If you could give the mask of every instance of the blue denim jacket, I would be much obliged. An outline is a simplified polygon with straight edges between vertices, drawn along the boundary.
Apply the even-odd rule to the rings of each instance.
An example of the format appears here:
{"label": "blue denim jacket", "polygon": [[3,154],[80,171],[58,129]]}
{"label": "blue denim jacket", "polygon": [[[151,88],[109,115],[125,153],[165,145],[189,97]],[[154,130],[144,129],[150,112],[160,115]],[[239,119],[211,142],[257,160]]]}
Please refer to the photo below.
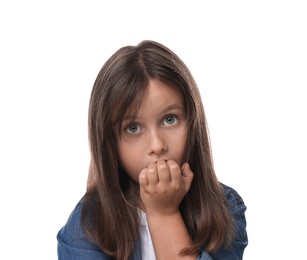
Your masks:
{"label": "blue denim jacket", "polygon": [[[101,251],[98,246],[90,242],[84,233],[80,224],[80,219],[82,206],[82,202],[79,202],[71,214],[66,224],[57,234],[58,248],[58,260],[106,260],[111,258]],[[240,195],[233,189],[223,184],[224,192],[228,202],[228,206],[235,220],[236,236],[233,242],[230,250],[221,247],[216,253],[212,254],[202,251],[196,260],[237,260],[242,259],[244,250],[248,243],[248,240],[246,230],[246,222],[245,215],[246,207]],[[137,241],[136,248],[132,260],[141,260],[141,246],[140,241]]]}

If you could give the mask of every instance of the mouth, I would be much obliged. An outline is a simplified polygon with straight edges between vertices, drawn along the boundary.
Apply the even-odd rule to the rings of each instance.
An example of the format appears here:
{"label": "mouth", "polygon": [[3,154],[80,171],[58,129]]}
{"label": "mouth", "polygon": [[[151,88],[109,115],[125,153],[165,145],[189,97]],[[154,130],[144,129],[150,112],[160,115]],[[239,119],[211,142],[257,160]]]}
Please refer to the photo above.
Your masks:
{"label": "mouth", "polygon": [[167,159],[159,159],[153,162],[156,163],[160,161],[164,161],[167,162],[169,160]]}

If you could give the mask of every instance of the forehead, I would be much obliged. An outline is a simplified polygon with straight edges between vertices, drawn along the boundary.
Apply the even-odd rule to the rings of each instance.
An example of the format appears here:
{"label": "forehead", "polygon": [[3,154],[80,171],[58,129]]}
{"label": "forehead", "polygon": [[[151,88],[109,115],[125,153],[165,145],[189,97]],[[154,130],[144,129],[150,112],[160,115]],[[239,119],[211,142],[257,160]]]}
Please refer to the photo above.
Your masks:
{"label": "forehead", "polygon": [[150,80],[142,99],[139,112],[152,112],[162,110],[162,111],[166,109],[171,107],[176,108],[174,107],[179,107],[183,108],[184,102],[182,93],[174,86],[164,82],[156,80]]}
{"label": "forehead", "polygon": [[[155,79],[150,79],[147,85],[130,100],[122,100],[117,108],[117,111],[114,111],[117,123],[121,124],[124,118],[128,118],[131,120],[135,119],[139,114],[145,111],[150,111],[153,109],[160,110],[170,108],[180,108],[184,109],[185,105],[184,98],[179,88],[169,83]],[[126,103],[126,106],[122,105]]]}

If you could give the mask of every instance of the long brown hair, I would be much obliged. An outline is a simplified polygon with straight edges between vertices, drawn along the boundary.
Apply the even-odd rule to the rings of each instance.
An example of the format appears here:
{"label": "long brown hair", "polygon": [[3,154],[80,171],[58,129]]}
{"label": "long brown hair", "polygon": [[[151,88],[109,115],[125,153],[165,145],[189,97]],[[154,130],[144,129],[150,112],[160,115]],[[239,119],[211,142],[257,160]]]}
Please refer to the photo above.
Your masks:
{"label": "long brown hair", "polygon": [[90,239],[100,247],[102,251],[117,259],[128,259],[132,255],[138,236],[139,221],[137,210],[137,199],[129,191],[138,187],[122,169],[118,159],[116,139],[116,132],[121,130],[115,126],[121,125],[123,115],[129,109],[138,109],[150,79],[156,79],[174,86],[183,94],[189,127],[187,159],[194,174],[194,178],[190,189],[180,205],[180,211],[192,240],[193,245],[183,250],[182,254],[189,254],[202,248],[212,253],[222,246],[226,247],[230,245],[233,235],[233,220],[227,208],[223,191],[214,171],[208,132],[204,110],[198,88],[188,68],[176,54],[166,47],[159,43],[147,40],[140,43],[136,46],[127,46],[119,49],[108,59],[101,69],[94,84],[90,100],[89,111],[89,139],[91,154],[91,162],[90,173],[95,179],[95,184],[89,187],[83,199],[82,224]]}

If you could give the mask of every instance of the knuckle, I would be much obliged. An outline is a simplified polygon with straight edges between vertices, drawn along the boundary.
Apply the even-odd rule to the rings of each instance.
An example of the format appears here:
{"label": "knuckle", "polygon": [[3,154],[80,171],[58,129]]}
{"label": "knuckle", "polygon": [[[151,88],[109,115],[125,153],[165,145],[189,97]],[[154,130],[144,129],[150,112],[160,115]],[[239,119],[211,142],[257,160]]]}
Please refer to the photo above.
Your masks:
{"label": "knuckle", "polygon": [[155,169],[151,168],[150,167],[147,171],[148,174],[155,174]]}
{"label": "knuckle", "polygon": [[165,195],[168,191],[169,190],[164,187],[162,187],[161,189],[160,187],[159,193],[163,195]]}
{"label": "knuckle", "polygon": [[163,170],[167,168],[167,165],[165,164],[159,164],[157,165],[158,169]]}
{"label": "knuckle", "polygon": [[169,163],[168,164],[171,170],[177,170],[181,168],[179,166],[175,161],[171,160],[167,162]]}
{"label": "knuckle", "polygon": [[175,183],[173,187],[174,191],[178,192],[180,189],[180,184],[179,183]]}
{"label": "knuckle", "polygon": [[139,176],[139,181],[141,182],[145,182],[146,180],[146,173],[145,172],[141,172]]}

